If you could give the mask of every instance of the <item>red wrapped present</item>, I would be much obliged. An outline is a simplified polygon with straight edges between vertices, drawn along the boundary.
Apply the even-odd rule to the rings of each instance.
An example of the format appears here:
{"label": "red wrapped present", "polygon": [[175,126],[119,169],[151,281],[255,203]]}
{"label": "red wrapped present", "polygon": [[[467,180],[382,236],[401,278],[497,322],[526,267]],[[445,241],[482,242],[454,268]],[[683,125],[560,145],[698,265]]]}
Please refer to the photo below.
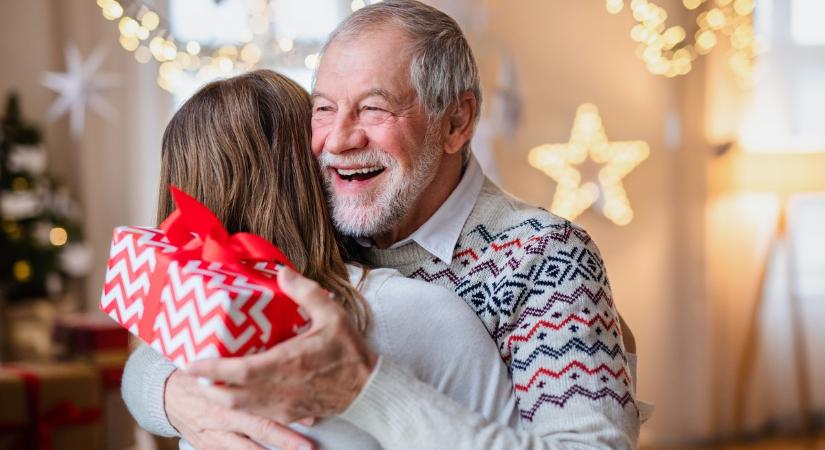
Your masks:
{"label": "red wrapped present", "polygon": [[90,366],[82,364],[54,363],[0,364],[0,441],[0,450],[14,450],[27,449],[36,450],[85,449],[93,450],[102,448],[100,393],[97,375]]}
{"label": "red wrapped present", "polygon": [[74,313],[61,315],[55,321],[52,337],[58,354],[61,358],[79,356],[85,357],[89,355],[101,353],[129,353],[129,332],[97,311],[92,313]]}
{"label": "red wrapped present", "polygon": [[295,335],[308,322],[296,305],[279,288],[275,278],[279,264],[295,268],[279,249],[263,238],[247,233],[229,234],[213,214],[204,206],[178,189],[170,187],[178,208],[158,228],[132,227],[118,227],[114,232],[100,308],[121,325],[181,367],[194,360],[212,357],[239,356],[264,350]]}
{"label": "red wrapped present", "polygon": [[55,321],[53,336],[54,345],[58,357],[63,360],[73,360],[91,363],[98,370],[104,390],[119,389],[121,384],[123,369],[129,354],[129,332],[119,325],[111,321],[108,317],[97,312],[91,313],[74,313],[63,315]]}

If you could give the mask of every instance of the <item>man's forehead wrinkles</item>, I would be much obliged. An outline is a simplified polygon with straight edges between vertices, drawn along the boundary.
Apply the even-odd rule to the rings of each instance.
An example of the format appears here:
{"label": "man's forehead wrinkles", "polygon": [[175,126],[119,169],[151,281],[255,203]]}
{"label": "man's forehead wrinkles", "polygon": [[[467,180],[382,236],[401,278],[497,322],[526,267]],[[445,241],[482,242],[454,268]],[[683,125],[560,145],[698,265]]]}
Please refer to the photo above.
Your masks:
{"label": "man's forehead wrinkles", "polygon": [[368,91],[364,97],[374,96],[378,96],[384,98],[389,101],[395,104],[399,104],[401,103],[398,97],[392,93],[388,90],[383,88],[372,88]]}
{"label": "man's forehead wrinkles", "polygon": [[322,92],[317,91],[313,91],[310,96],[310,100],[314,101],[319,98],[328,99],[328,95],[327,95]]}
{"label": "man's forehead wrinkles", "polygon": [[[374,87],[361,92],[353,94],[348,93],[342,97],[344,97],[353,101],[359,101],[374,96],[380,97],[396,105],[403,105],[410,102],[404,100],[409,100],[410,95],[407,92],[400,96],[395,94],[387,89],[379,87]],[[314,101],[318,99],[322,99],[330,101],[336,100],[335,96],[319,90],[315,90],[310,95],[311,100]]]}

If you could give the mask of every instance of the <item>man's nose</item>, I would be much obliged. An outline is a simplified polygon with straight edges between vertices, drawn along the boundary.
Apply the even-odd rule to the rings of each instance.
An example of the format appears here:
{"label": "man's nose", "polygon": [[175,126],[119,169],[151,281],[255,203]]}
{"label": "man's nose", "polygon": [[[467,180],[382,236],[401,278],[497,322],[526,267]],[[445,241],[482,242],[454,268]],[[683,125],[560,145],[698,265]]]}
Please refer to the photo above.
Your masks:
{"label": "man's nose", "polygon": [[342,153],[351,150],[361,149],[366,146],[368,140],[365,130],[358,124],[356,119],[343,115],[336,118],[335,124],[326,139],[324,150],[333,153]]}

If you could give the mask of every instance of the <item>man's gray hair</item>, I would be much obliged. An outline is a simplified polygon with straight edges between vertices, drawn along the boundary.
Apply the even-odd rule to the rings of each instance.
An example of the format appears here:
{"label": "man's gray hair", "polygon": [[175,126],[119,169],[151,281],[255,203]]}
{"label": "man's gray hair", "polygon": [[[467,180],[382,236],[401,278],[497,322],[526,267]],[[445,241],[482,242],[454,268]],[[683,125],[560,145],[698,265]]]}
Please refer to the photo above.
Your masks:
{"label": "man's gray hair", "polygon": [[[482,99],[478,66],[468,43],[458,24],[447,14],[435,8],[414,0],[386,0],[357,10],[341,23],[331,34],[322,50],[322,54],[335,39],[359,34],[371,28],[390,23],[398,24],[411,38],[412,60],[410,70],[411,82],[431,122],[443,118],[451,107],[458,104],[461,94],[469,91],[475,96],[477,104],[473,125],[479,120]],[[462,150],[465,158],[469,157],[469,140]]]}

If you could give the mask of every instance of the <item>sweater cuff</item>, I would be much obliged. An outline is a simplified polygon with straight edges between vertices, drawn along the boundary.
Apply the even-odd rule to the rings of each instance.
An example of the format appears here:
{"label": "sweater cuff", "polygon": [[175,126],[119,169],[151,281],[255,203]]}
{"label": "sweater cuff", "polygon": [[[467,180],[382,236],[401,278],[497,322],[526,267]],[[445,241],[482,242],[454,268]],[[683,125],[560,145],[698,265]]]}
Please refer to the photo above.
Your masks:
{"label": "sweater cuff", "polygon": [[153,406],[146,409],[145,426],[155,434],[165,437],[180,437],[179,432],[171,424],[166,414],[165,401],[165,389],[166,383],[176,367],[171,364],[157,364],[153,369],[147,372],[142,391],[147,404]]}
{"label": "sweater cuff", "polygon": [[377,438],[381,435],[391,435],[404,434],[410,418],[415,417],[415,394],[409,389],[419,383],[418,379],[404,371],[402,368],[379,356],[376,366],[363,389],[352,403],[339,417],[362,429]]}

